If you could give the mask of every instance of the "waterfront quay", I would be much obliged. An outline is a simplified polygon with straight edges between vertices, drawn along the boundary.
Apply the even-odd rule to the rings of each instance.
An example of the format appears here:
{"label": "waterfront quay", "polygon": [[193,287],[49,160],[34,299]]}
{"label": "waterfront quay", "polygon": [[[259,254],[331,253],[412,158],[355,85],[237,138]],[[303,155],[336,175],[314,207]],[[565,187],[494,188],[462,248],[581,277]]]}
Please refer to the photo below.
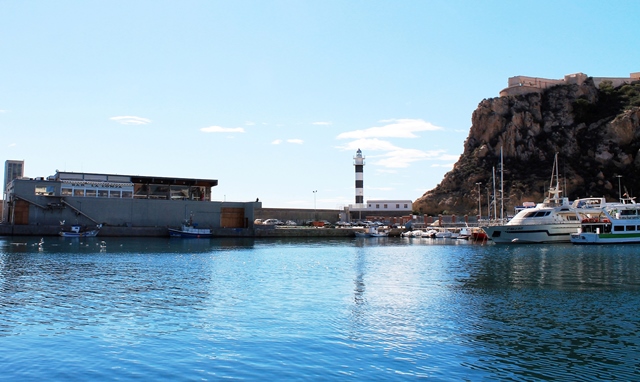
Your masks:
{"label": "waterfront quay", "polygon": [[[362,230],[365,228],[337,228],[295,227],[260,226],[258,225],[253,228],[212,228],[213,237],[326,237],[351,237],[355,236],[355,231]],[[121,227],[103,226],[100,230],[98,237],[168,237],[168,227]],[[0,224],[0,236],[58,236],[62,228],[58,225],[20,225]],[[401,229],[395,229],[397,237],[400,233]]]}

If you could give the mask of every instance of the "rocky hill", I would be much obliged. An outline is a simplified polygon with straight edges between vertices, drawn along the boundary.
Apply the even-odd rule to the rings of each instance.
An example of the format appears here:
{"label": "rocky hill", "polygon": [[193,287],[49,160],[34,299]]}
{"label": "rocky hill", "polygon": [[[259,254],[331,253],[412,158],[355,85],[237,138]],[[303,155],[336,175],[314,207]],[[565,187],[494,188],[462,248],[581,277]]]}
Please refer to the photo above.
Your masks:
{"label": "rocky hill", "polygon": [[588,196],[604,196],[610,201],[618,200],[619,182],[631,195],[640,193],[640,81],[614,88],[606,81],[597,88],[590,77],[583,84],[559,85],[538,93],[484,99],[473,113],[471,130],[465,142],[463,155],[437,187],[427,192],[414,202],[414,211],[431,215],[443,214],[476,215],[478,208],[478,182],[480,182],[481,203],[486,217],[487,197],[493,194],[493,170],[495,166],[496,197],[499,201],[500,179],[500,152],[502,147],[504,165],[503,176],[505,214],[511,214],[515,207],[526,201],[541,202],[550,185],[554,156],[558,152],[560,180],[563,195],[571,199]]}

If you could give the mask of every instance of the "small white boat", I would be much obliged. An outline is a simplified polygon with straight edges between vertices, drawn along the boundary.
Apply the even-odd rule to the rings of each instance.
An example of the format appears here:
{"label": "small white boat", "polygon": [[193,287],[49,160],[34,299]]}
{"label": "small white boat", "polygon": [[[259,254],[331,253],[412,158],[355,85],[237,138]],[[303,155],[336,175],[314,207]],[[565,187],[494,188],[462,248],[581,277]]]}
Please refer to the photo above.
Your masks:
{"label": "small white boat", "polygon": [[356,238],[357,237],[387,237],[388,235],[388,231],[384,230],[380,230],[376,227],[372,226],[365,231],[355,231]]}
{"label": "small white boat", "polygon": [[438,238],[452,238],[453,234],[451,231],[447,230],[442,230],[444,231],[439,231],[435,233],[435,237]]}
{"label": "small white boat", "polygon": [[100,228],[101,230],[102,224],[97,225],[96,229],[87,230],[81,226],[77,225],[71,226],[70,231],[59,231],[59,235],[63,237],[79,238],[80,237],[94,237],[98,235]]}
{"label": "small white boat", "polygon": [[467,227],[464,227],[460,229],[456,238],[458,239],[467,240],[471,237],[471,229]]}

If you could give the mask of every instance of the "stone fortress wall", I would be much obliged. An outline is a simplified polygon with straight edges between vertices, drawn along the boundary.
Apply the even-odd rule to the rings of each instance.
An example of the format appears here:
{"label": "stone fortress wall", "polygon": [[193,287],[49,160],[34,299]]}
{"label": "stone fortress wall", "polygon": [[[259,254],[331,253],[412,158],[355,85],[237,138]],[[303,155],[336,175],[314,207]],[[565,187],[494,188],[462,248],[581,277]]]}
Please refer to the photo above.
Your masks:
{"label": "stone fortress wall", "polygon": [[[508,78],[508,87],[499,92],[500,97],[525,94],[535,92],[541,92],[545,89],[557,85],[576,84],[580,85],[589,77],[583,73],[564,75],[564,79],[552,79],[523,76],[517,76]],[[614,87],[640,80],[640,72],[630,73],[629,78],[619,77],[593,77],[594,85],[598,86],[605,81],[610,81]]]}

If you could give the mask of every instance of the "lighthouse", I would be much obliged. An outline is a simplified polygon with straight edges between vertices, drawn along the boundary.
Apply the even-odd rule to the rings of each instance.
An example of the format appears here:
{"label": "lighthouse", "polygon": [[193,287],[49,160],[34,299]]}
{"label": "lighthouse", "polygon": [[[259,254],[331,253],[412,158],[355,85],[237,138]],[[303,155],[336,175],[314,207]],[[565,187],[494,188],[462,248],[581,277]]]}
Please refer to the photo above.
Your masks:
{"label": "lighthouse", "polygon": [[363,193],[363,174],[364,158],[360,149],[358,149],[355,158],[354,156],[355,176],[355,204],[364,204]]}

